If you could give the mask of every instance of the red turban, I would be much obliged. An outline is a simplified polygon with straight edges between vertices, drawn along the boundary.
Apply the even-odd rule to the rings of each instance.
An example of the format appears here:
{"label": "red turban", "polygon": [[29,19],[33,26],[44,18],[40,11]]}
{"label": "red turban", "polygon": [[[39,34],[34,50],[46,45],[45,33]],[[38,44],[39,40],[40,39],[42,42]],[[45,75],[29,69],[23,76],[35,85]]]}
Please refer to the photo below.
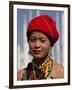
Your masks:
{"label": "red turban", "polygon": [[58,39],[59,37],[59,35],[56,28],[56,23],[55,22],[50,16],[46,15],[40,15],[42,16],[38,16],[31,20],[31,21],[28,26],[27,31],[27,38],[29,34],[30,36],[30,33],[36,30],[37,31],[39,31],[47,35],[50,39],[53,45]]}

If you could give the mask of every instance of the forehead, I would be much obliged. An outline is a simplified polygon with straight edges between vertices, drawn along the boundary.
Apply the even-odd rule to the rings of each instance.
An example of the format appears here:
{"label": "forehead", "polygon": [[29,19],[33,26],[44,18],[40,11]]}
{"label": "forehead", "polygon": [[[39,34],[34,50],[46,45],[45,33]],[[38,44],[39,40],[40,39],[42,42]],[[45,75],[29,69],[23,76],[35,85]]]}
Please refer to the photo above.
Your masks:
{"label": "forehead", "polygon": [[37,31],[33,31],[30,36],[31,37],[42,38],[47,38],[48,39],[47,35],[44,34],[44,33]]}

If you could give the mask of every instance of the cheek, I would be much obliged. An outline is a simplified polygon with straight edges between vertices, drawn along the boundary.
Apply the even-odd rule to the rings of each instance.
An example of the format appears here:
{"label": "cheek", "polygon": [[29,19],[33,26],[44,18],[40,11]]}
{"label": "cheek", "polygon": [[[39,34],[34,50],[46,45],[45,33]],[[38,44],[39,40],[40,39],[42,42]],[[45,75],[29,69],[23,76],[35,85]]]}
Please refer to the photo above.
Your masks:
{"label": "cheek", "polygon": [[51,49],[51,47],[50,43],[47,43],[43,44],[42,48],[44,52],[47,52],[48,54],[50,47]]}
{"label": "cheek", "polygon": [[27,43],[29,44],[29,49],[31,50],[33,48],[33,44],[31,42]]}
{"label": "cheek", "polygon": [[43,44],[43,48],[44,47],[48,49],[52,46],[51,45],[50,42],[46,42]]}

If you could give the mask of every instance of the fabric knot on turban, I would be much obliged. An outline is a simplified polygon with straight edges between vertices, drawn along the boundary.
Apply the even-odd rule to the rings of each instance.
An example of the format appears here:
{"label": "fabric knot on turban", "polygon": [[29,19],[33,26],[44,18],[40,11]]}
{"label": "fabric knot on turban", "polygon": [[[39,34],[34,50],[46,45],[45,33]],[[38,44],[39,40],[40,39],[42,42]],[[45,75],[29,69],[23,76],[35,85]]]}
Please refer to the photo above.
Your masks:
{"label": "fabric knot on turban", "polygon": [[36,30],[37,31],[39,31],[47,35],[50,40],[52,43],[52,45],[58,40],[59,36],[59,34],[56,28],[56,23],[55,22],[50,16],[46,15],[41,15],[39,16],[38,16],[32,19],[29,24],[27,30],[27,37],[29,37],[30,33]]}

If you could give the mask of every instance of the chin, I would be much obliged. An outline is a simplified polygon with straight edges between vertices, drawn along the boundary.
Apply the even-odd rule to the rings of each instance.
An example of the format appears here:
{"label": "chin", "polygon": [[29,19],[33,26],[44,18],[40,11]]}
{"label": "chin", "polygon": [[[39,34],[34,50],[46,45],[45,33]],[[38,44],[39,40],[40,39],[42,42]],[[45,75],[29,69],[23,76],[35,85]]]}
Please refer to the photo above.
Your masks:
{"label": "chin", "polygon": [[34,58],[40,60],[38,59],[42,59],[42,57],[36,56],[34,56]]}

